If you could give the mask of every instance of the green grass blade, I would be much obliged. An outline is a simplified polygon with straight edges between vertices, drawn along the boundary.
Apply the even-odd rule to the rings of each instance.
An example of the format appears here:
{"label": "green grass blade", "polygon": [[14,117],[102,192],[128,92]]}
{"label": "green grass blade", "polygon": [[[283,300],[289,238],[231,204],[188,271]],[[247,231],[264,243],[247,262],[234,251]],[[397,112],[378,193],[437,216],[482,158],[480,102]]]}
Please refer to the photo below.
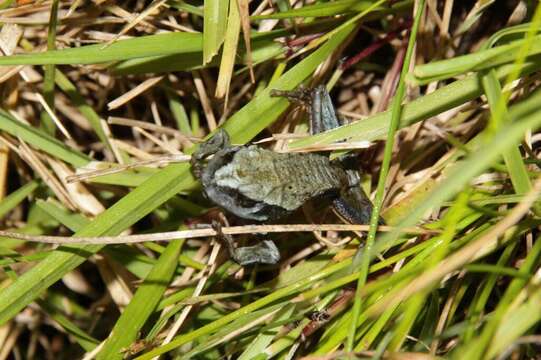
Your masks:
{"label": "green grass blade", "polygon": [[65,226],[72,231],[76,232],[82,228],[90,222],[89,220],[82,215],[77,213],[73,213],[59,204],[55,202],[51,201],[45,201],[38,198],[36,205],[60,223]]}
{"label": "green grass blade", "polygon": [[22,123],[13,118],[10,114],[0,109],[0,130],[8,133],[15,137],[19,137],[27,143],[39,149],[76,167],[84,166],[91,160],[87,156],[69,147],[60,141],[40,130]]}
{"label": "green grass blade", "polygon": [[[317,3],[290,10],[264,15],[251,16],[251,20],[268,19],[284,19],[298,17],[317,17],[332,16],[352,12],[360,12],[365,10],[372,5],[373,1],[361,0],[338,0],[330,2]],[[383,9],[381,8],[377,8],[376,11]]]}
{"label": "green grass blade", "polygon": [[[424,84],[433,81],[446,79],[470,71],[479,71],[514,61],[516,56],[516,52],[522,47],[524,41],[515,41],[515,42],[489,49],[479,51],[475,53],[461,56],[417,66],[414,71],[415,81],[420,84]],[[541,36],[537,36],[529,50],[528,56],[539,54],[541,51]]]}
{"label": "green grass blade", "polygon": [[[485,90],[492,116],[489,129],[495,130],[500,129],[504,122],[508,122],[507,109],[505,102],[501,99],[502,89],[494,71],[492,70],[482,77],[481,81]],[[531,183],[524,163],[518,147],[513,147],[503,154],[504,159],[514,188],[517,194],[526,194],[531,188]],[[499,106],[501,104],[504,106]]]}
{"label": "green grass blade", "polygon": [[99,359],[122,359],[123,357],[121,350],[129,346],[137,337],[142,327],[156,307],[169,284],[171,280],[178,263],[178,259],[183,241],[177,240],[169,243],[153,268],[137,291],[120,317],[116,322],[111,334],[96,358]]}
{"label": "green grass blade", "polygon": [[56,322],[61,326],[62,330],[71,335],[80,346],[86,351],[90,351],[94,349],[100,342],[79,328],[79,327],[60,311],[57,309],[45,299],[46,300],[39,300],[38,302],[41,308]]}
{"label": "green grass blade", "polygon": [[282,98],[270,97],[271,89],[290,90],[294,88],[304,81],[319,64],[319,62],[325,59],[340,44],[353,29],[352,25],[347,27],[333,37],[326,43],[313,53],[288,71],[278,80],[272,84],[272,88],[266,88],[262,91],[246,106],[241,109],[236,113],[225,123],[223,127],[230,135],[234,143],[246,143],[266,127],[284,111],[290,105],[287,100]]}
{"label": "green grass blade", "polygon": [[539,311],[539,305],[541,302],[541,288],[537,282],[533,289],[523,290],[528,292],[525,302],[515,308],[511,308],[502,320],[502,322],[499,326],[492,342],[488,350],[488,357],[494,357],[501,353],[512,345],[519,337],[528,335],[530,331],[541,319],[541,315]]}
{"label": "green grass blade", "polygon": [[[482,358],[487,351],[492,351],[502,345],[507,346],[517,335],[529,329],[522,326],[526,323],[539,317],[539,311],[530,314],[525,318],[523,312],[515,314],[516,309],[511,309],[511,305],[518,296],[521,291],[528,292],[531,290],[523,288],[529,281],[522,277],[517,277],[510,283],[489,320],[477,337],[472,341],[457,349],[465,358],[472,359]],[[539,256],[541,252],[541,241],[536,241],[521,266],[519,271],[524,275],[533,276],[539,266]],[[528,295],[534,295],[531,299],[537,302],[539,295],[539,289],[533,293]],[[504,319],[511,328],[503,329],[501,323]],[[531,306],[528,300],[520,306],[528,308]],[[494,342],[497,338],[491,338],[499,332],[498,337],[499,344]],[[512,325],[508,320],[521,321]],[[521,299],[526,299],[526,296],[522,296]],[[501,336],[510,336],[505,338]],[[538,280],[531,279],[535,282]],[[519,318],[515,318],[518,314]]]}
{"label": "green grass blade", "polygon": [[[277,335],[279,333],[280,327],[273,328],[267,329],[265,332],[260,332],[257,336],[245,350],[238,358],[238,360],[250,360],[263,353],[265,349]],[[292,304],[288,304],[281,309],[276,316],[275,321],[286,321],[296,314],[294,314],[295,306]]]}
{"label": "green grass blade", "polygon": [[382,205],[384,197],[385,186],[392,158],[395,136],[399,128],[403,110],[402,103],[406,89],[405,78],[410,66],[416,40],[420,20],[424,11],[425,0],[419,1],[417,11],[408,42],[408,45],[401,71],[398,85],[395,96],[391,105],[391,119],[384,150],[384,156],[380,171],[373,208],[370,219],[370,226],[363,252],[362,260],[361,264],[353,264],[354,267],[360,266],[360,272],[357,282],[356,295],[352,310],[352,319],[350,325],[349,332],[346,344],[346,350],[350,353],[353,349],[357,327],[357,320],[361,312],[361,308],[364,300],[360,294],[366,283],[370,262],[370,257],[374,244]]}
{"label": "green grass blade", "polygon": [[189,119],[184,106],[181,101],[181,100],[177,95],[172,92],[167,93],[168,98],[169,108],[173,117],[174,117],[177,126],[180,131],[185,134],[193,134],[193,129],[191,128]]}
{"label": "green grass blade", "polygon": [[169,5],[178,9],[197,16],[202,17],[203,17],[203,11],[201,8],[194,5],[189,4],[184,1],[180,0],[169,0],[168,3]]}
{"label": "green grass blade", "polygon": [[240,15],[237,4],[237,0],[230,0],[229,15],[227,23],[227,29],[224,42],[224,46],[221,59],[218,78],[216,88],[216,97],[221,98],[226,97],[228,93],[237,54],[237,48],[241,26],[241,22]]}
{"label": "green grass blade", "polygon": [[208,350],[224,342],[224,339],[231,333],[237,329],[242,328],[246,326],[251,325],[258,320],[291,304],[286,301],[278,303],[253,312],[240,317],[230,324],[224,326],[215,334],[207,338],[193,349],[181,357],[181,359],[189,360],[195,358],[203,352]]}
{"label": "green grass blade", "polygon": [[32,180],[19,188],[0,201],[0,218],[5,215],[36,190],[38,186],[38,182],[36,180]]}
{"label": "green grass blade", "polygon": [[[55,98],[54,87],[54,80],[56,68],[54,64],[49,64],[44,67],[45,69],[43,85],[43,96],[48,106],[54,111],[55,107],[54,98]],[[51,5],[49,24],[47,42],[47,50],[50,51],[56,49],[56,38],[58,15],[58,0],[54,0]],[[55,135],[56,127],[50,115],[43,109],[40,116],[41,122],[41,126],[48,134]]]}
{"label": "green grass blade", "polygon": [[0,57],[0,65],[31,65],[60,64],[92,64],[131,59],[143,57],[200,52],[202,51],[202,35],[199,33],[175,32],[152,35],[117,41],[106,47],[101,44],[84,46],[76,48],[70,48],[58,50]]}
{"label": "green grass blade", "polygon": [[149,360],[156,356],[163,354],[176,348],[188,342],[192,341],[216,331],[220,330],[222,327],[244,315],[249,314],[291,294],[298,290],[301,290],[311,283],[324,278],[334,273],[347,267],[351,263],[348,261],[332,265],[315,275],[307,277],[289,286],[276,290],[272,293],[226,315],[211,323],[190,332],[186,334],[175,337],[170,343],[157,348],[136,358],[136,360]]}
{"label": "green grass blade", "polygon": [[[138,278],[142,279],[146,277],[154,265],[157,260],[151,259],[128,245],[108,247],[103,250],[109,257],[125,267],[129,271]],[[91,221],[80,214],[71,212],[67,209],[52,201],[48,201],[38,200],[36,205],[60,223],[75,232],[80,230]]]}
{"label": "green grass blade", "polygon": [[203,9],[204,13],[203,53],[203,64],[206,64],[211,61],[213,57],[217,54],[224,40],[228,14],[229,1],[219,0],[205,0]]}
{"label": "green grass blade", "polygon": [[[215,57],[208,63],[203,66],[202,61],[203,54],[201,49],[200,51],[181,54],[174,54],[131,59],[119,62],[112,67],[115,74],[138,74],[187,70],[191,70],[218,65],[217,57]],[[252,57],[255,64],[260,63],[284,54],[285,50],[282,45],[275,41],[278,38],[288,35],[290,31],[278,30],[259,33],[254,32],[251,36],[252,46]],[[247,64],[247,57],[246,50],[240,45],[235,59],[237,64]]]}

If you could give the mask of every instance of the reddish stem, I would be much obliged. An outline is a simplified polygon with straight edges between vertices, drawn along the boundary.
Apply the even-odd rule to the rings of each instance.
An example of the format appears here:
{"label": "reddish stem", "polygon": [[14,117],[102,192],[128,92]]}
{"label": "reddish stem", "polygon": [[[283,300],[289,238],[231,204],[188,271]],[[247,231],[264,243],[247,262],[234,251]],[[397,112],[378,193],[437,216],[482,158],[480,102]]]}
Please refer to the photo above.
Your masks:
{"label": "reddish stem", "polygon": [[378,40],[377,40],[357,54],[342,62],[340,66],[341,70],[345,70],[349,68],[370,55],[397,37],[402,31],[406,29],[410,29],[412,24],[411,19],[402,24],[399,28],[389,33],[384,37]]}

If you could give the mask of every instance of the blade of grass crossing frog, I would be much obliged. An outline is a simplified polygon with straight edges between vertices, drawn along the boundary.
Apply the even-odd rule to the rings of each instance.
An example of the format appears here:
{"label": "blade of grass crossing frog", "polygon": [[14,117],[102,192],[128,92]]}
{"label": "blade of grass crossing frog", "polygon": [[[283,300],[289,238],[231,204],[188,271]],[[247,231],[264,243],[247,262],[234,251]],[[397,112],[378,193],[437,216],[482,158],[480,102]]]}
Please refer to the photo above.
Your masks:
{"label": "blade of grass crossing frog", "polygon": [[135,294],[117,321],[109,337],[96,358],[99,359],[122,359],[123,357],[121,350],[127,347],[136,339],[138,334],[150,315],[153,313],[163,294],[169,285],[175,270],[178,265],[178,257],[180,253],[182,241],[176,240],[169,243],[153,268]]}
{"label": "blade of grass crossing frog", "polygon": [[[153,175],[75,234],[77,236],[113,236],[120,233],[182,190],[193,187],[195,183],[188,164],[171,164]],[[21,276],[11,285],[0,292],[0,324],[5,323],[39,295],[44,290],[58,280],[65,274],[85,261],[87,257],[99,251],[104,246],[98,245],[61,247]],[[228,120],[225,125],[232,136],[232,141],[238,143],[248,141],[277,118],[288,107],[287,100],[269,97],[270,89],[265,89],[260,95],[251,101]],[[346,38],[353,29],[351,25],[335,35],[318,49],[294,66],[275,83],[276,87],[284,90],[293,89],[308,77]],[[88,160],[82,157],[77,160],[75,166],[83,166]],[[6,121],[0,121],[0,130],[5,125]],[[62,143],[60,148],[65,151]]]}

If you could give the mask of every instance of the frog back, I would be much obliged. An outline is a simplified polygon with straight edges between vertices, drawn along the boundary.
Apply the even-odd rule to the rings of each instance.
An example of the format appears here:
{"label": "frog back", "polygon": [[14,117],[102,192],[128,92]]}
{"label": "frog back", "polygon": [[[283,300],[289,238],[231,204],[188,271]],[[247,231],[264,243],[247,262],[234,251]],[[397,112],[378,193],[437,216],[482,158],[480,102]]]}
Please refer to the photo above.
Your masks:
{"label": "frog back", "polygon": [[241,195],[261,204],[280,207],[288,211],[293,211],[303,205],[307,201],[331,193],[337,193],[347,182],[347,177],[343,169],[332,164],[326,156],[315,154],[287,153],[278,153],[252,146],[242,148],[236,152],[231,162],[216,171],[214,178],[217,185],[238,191]]}

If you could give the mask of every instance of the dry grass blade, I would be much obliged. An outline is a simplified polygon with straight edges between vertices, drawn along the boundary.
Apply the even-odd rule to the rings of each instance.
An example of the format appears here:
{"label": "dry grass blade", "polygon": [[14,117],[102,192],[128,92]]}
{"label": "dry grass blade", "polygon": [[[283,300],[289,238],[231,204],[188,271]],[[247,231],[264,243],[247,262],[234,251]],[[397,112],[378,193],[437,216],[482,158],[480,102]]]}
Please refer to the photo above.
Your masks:
{"label": "dry grass blade", "polygon": [[253,64],[251,44],[251,34],[250,17],[248,5],[248,0],[237,0],[238,7],[240,15],[241,24],[246,51],[247,57],[247,65],[249,69],[250,77],[252,83],[255,83],[255,77],[253,68]]}
{"label": "dry grass blade", "polygon": [[[170,241],[176,239],[183,239],[214,236],[219,234],[213,229],[207,228],[203,229],[185,230],[151,234],[119,236],[110,237],[106,236],[100,237],[80,237],[58,236],[36,236],[7,231],[0,231],[0,236],[28,241],[45,243],[66,244],[108,244],[137,243],[153,241]],[[318,231],[368,231],[369,225],[309,224],[290,224],[288,225],[254,225],[222,227],[223,234],[230,235],[262,233],[311,232]],[[435,234],[435,231],[418,228],[406,228],[402,232],[412,234]],[[379,226],[378,231],[390,231],[394,229],[389,226]]]}
{"label": "dry grass blade", "polygon": [[133,127],[138,127],[142,129],[151,130],[151,131],[169,135],[179,138],[187,146],[192,146],[194,142],[199,142],[202,140],[198,137],[187,135],[176,129],[168,127],[158,125],[138,120],[116,117],[109,117],[107,120],[108,123],[112,125],[121,125]]}
{"label": "dry grass blade", "polygon": [[118,40],[121,36],[125,34],[131,29],[139,23],[146,17],[153,12],[158,10],[161,6],[165,4],[166,0],[156,0],[143,11],[134,18],[116,35],[107,43],[104,47],[109,45]]}
{"label": "dry grass blade", "polygon": [[82,181],[101,176],[113,174],[143,166],[158,166],[175,162],[185,162],[190,161],[191,157],[190,155],[178,154],[173,154],[150,159],[151,160],[133,162],[133,163],[125,165],[117,165],[113,167],[91,171],[86,172],[68,176],[66,178],[67,183],[70,183]]}
{"label": "dry grass blade", "polygon": [[235,0],[231,0],[229,8],[229,14],[227,22],[227,31],[224,42],[224,43],[215,93],[216,98],[225,98],[224,105],[224,110],[227,106],[230,86],[237,54],[237,48],[240,29],[240,15]]}
{"label": "dry grass blade", "polygon": [[128,92],[107,104],[109,110],[115,109],[127,103],[137,96],[150,88],[155,85],[163,79],[163,76],[159,76],[157,77],[149,78]]}

